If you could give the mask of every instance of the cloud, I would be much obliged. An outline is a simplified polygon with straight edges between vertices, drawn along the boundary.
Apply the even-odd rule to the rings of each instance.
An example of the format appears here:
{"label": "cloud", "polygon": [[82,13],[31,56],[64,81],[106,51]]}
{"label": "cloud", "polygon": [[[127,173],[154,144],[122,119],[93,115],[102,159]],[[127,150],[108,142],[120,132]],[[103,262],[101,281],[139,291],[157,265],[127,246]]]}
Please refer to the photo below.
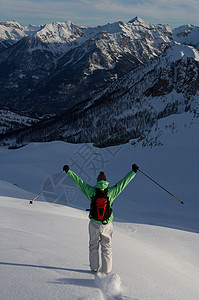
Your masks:
{"label": "cloud", "polygon": [[169,22],[176,23],[178,22],[182,24],[194,22],[198,24],[198,20],[199,10],[198,0],[147,0],[129,1],[125,0],[121,1],[109,0],[103,0],[99,1],[95,0],[81,0],[91,4],[96,10],[112,14],[118,14],[123,17],[130,16],[131,19],[135,16],[139,16],[149,21],[157,21],[169,23]]}
{"label": "cloud", "polygon": [[71,1],[55,0],[1,0],[0,7],[1,15],[6,19],[19,19],[28,18],[36,20],[46,20],[45,22],[57,20],[70,20],[78,24],[83,22],[88,25],[97,25],[96,22],[103,24],[107,22],[118,21],[116,20],[126,21],[131,19],[136,16],[138,16],[151,23],[180,23],[182,24],[198,22],[199,9],[198,0],[137,0],[75,0]]}
{"label": "cloud", "polygon": [[187,8],[189,8],[191,12],[191,17],[192,14],[198,18],[199,8],[198,4],[198,0],[159,0],[135,1],[130,1],[122,0],[124,1],[107,0],[103,0],[99,1],[95,0],[82,0],[82,2],[88,4],[97,10],[105,12],[116,13],[120,12],[122,14],[128,14],[132,12],[135,14],[149,16],[154,19],[158,15],[165,16],[163,17],[168,19],[169,15],[164,14],[169,12],[177,18],[181,18],[182,17],[181,13],[183,12],[183,16],[188,14]]}
{"label": "cloud", "polygon": [[1,4],[0,9],[1,7],[1,13],[4,13],[16,15],[22,15],[25,13],[28,15],[32,15],[37,14],[41,15],[48,16],[48,14],[52,14],[56,15],[57,14],[62,15],[66,14],[67,10],[75,9],[75,3],[71,4],[66,2],[60,2],[45,0],[47,1],[42,1],[42,0],[38,2],[37,1],[17,0],[18,1],[12,0],[1,0]]}

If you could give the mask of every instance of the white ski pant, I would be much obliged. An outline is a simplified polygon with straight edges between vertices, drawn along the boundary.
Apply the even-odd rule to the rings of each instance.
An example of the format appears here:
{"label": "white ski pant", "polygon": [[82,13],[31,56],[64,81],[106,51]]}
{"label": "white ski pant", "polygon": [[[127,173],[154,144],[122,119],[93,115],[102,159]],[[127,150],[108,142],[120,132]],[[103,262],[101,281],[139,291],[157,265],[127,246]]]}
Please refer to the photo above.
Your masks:
{"label": "white ski pant", "polygon": [[111,244],[113,232],[113,227],[112,223],[106,224],[107,225],[100,224],[90,221],[89,224],[89,256],[90,266],[91,270],[98,270],[99,268],[99,247],[101,244],[101,258],[102,268],[101,268],[103,273],[110,273],[112,269],[112,251]]}

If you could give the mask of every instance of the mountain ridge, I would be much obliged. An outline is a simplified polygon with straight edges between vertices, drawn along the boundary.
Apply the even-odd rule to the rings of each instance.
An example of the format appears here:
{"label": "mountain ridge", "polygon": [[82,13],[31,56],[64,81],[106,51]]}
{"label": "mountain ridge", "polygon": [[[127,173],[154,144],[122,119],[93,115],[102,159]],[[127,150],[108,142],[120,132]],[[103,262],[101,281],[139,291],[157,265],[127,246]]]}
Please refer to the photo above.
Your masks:
{"label": "mountain ridge", "polygon": [[[145,63],[162,53],[167,45],[171,41],[172,29],[166,25],[150,25],[150,29],[143,27],[143,20],[137,18],[131,22],[126,24],[121,21],[96,27],[80,27],[70,22],[56,22],[42,26],[36,33],[30,35],[26,35],[17,42],[0,52],[0,85],[3,95],[1,98],[2,105],[23,110],[31,109],[32,111],[45,113],[60,112],[67,109],[72,105],[92,96],[102,90],[110,83],[135,68],[140,64]],[[49,87],[45,85],[51,77],[53,84]],[[54,85],[54,82],[58,82],[58,85]],[[71,93],[73,97],[71,101]]]}
{"label": "mountain ridge", "polygon": [[[30,39],[34,39],[35,35],[23,38],[18,42],[0,53],[1,62],[0,83],[2,94],[6,98],[6,92],[15,91],[14,95],[21,98],[11,99],[12,108],[23,108],[22,112],[33,113],[37,110],[54,113],[52,117],[43,120],[39,123],[15,132],[16,136],[10,131],[0,136],[4,144],[6,136],[13,137],[12,143],[20,144],[35,141],[47,141],[58,139],[75,143],[84,142],[90,142],[99,147],[104,147],[124,143],[135,138],[143,138],[160,119],[171,115],[197,111],[199,82],[199,53],[196,47],[197,41],[195,33],[199,28],[191,25],[186,25],[174,30],[168,25],[148,25],[141,19],[137,17],[125,24],[121,21],[94,28],[84,27],[78,29],[70,22],[62,24],[61,33],[65,32],[66,28],[72,28],[77,35],[73,36],[67,32],[68,36],[80,41],[74,49],[74,40],[69,43],[70,50],[63,54],[56,52],[39,50],[30,52]],[[15,69],[12,68],[13,58],[13,53],[17,54]],[[45,48],[49,44],[52,51],[55,44],[46,43]],[[54,22],[53,28],[58,28],[59,22]],[[153,33],[149,30],[147,26],[151,26]],[[53,34],[50,38],[57,39]],[[32,90],[28,88],[31,82]],[[47,27],[43,26],[40,32]],[[173,38],[177,37],[177,41]]]}
{"label": "mountain ridge", "polygon": [[[99,147],[105,147],[125,143],[132,139],[140,138],[145,139],[145,143],[152,127],[161,119],[172,115],[186,113],[196,113],[197,118],[199,87],[198,75],[199,69],[199,58],[193,47],[172,43],[161,56],[153,60],[146,65],[142,65],[116,81],[97,96],[76,105],[62,114],[49,119],[41,124],[36,124],[15,136],[14,142],[25,144],[32,141],[43,141],[62,140],[74,143],[84,143],[88,142],[93,143]],[[171,60],[171,53],[176,53],[174,54]]]}

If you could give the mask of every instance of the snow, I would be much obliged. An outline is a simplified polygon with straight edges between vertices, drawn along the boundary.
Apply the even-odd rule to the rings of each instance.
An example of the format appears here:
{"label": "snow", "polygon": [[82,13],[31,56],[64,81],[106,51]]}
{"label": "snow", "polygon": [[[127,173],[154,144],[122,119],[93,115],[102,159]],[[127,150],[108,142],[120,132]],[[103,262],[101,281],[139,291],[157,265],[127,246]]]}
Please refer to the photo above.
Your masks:
{"label": "snow", "polygon": [[[55,22],[48,24],[47,24],[40,30],[36,33],[36,36],[40,38],[43,42],[54,43],[65,43],[71,41],[76,38],[75,35],[77,32],[77,26],[69,21],[67,22]],[[77,36],[79,37],[79,33]]]}
{"label": "snow", "polygon": [[113,296],[117,296],[121,294],[121,280],[118,274],[111,274],[107,276],[103,274],[99,273],[98,273],[95,279],[95,280],[97,287],[101,289],[104,295],[105,294],[107,299],[107,297],[109,297],[111,290],[111,295]]}
{"label": "snow", "polygon": [[5,22],[0,22],[0,35],[1,41],[8,40],[17,41],[20,39],[29,35],[32,35],[36,33],[40,28],[40,26],[33,26],[33,25],[28,27],[24,26],[22,26],[19,22],[15,21],[7,21]]}
{"label": "snow", "polygon": [[[144,147],[140,142],[135,146],[129,144],[102,149],[98,149],[89,144],[74,145],[61,142],[41,143],[33,143],[17,150],[0,149],[0,240],[0,281],[1,299],[71,299],[86,300],[91,299],[102,300],[126,299],[141,300],[171,300],[175,299],[186,300],[198,300],[199,290],[199,265],[198,178],[199,161],[198,118],[188,115],[172,116],[159,121],[158,130],[163,146],[154,148]],[[113,272],[106,277],[100,273],[95,276],[90,273],[88,262],[88,215],[85,210],[88,206],[88,201],[63,173],[32,205],[28,204],[61,170],[65,163],[91,185],[95,184],[98,170],[94,171],[94,166],[104,170],[111,185],[121,179],[129,170],[134,162],[145,172],[179,198],[185,202],[184,206],[149,180],[139,172],[114,203]],[[170,130],[168,125],[175,123],[175,130]],[[155,129],[150,134],[155,138],[157,133]],[[80,170],[78,165],[84,166]]]}
{"label": "snow", "polygon": [[175,42],[169,49],[166,54],[167,54],[167,58],[168,58],[170,62],[173,62],[178,60],[182,58],[185,59],[191,57],[195,59],[197,61],[199,61],[199,51],[194,48],[194,47],[181,44],[177,42]]}
{"label": "snow", "polygon": [[[121,21],[107,24],[102,26],[93,27],[78,26],[69,21],[63,22],[55,22],[39,26],[29,25],[28,27],[24,27],[18,23],[14,21],[6,25],[6,22],[0,24],[0,34],[2,41],[12,40],[12,44],[22,38],[28,36],[30,36],[28,52],[31,53],[37,50],[44,51],[51,51],[57,58],[60,57],[69,51],[84,44],[84,42],[94,39],[96,40],[100,39],[103,44],[103,38],[105,41],[107,37],[102,35],[105,33],[111,41],[107,41],[104,45],[100,45],[104,48],[107,55],[107,59],[110,59],[108,52],[108,50],[113,42],[112,50],[127,53],[132,53],[132,49],[131,44],[135,44],[136,47],[140,48],[140,43],[144,45],[147,41],[147,47],[146,51],[150,57],[157,56],[157,53],[161,47],[162,42],[166,43],[170,43],[170,37],[172,30],[168,25],[151,25],[137,17],[125,24]],[[110,68],[112,68],[114,64],[110,63]],[[7,47],[6,45],[2,44],[2,47]]]}
{"label": "snow", "polygon": [[189,25],[184,25],[174,29],[173,31],[173,35],[174,39],[175,40],[180,43],[183,43],[188,44],[193,46],[197,46],[197,50],[198,49],[199,39],[199,27],[197,26],[192,25],[188,24]]}

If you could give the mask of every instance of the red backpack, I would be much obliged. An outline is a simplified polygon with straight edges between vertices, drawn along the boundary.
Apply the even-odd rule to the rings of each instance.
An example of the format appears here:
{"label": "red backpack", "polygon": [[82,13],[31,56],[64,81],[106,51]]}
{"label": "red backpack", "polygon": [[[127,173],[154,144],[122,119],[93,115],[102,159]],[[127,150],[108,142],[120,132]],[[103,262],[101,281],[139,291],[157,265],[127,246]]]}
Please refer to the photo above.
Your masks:
{"label": "red backpack", "polygon": [[98,188],[96,188],[96,194],[92,198],[90,209],[89,208],[90,213],[89,217],[95,220],[103,222],[101,223],[103,224],[107,224],[110,217],[112,213],[112,210],[109,199],[107,195],[108,190],[107,189],[103,190],[103,191]]}

